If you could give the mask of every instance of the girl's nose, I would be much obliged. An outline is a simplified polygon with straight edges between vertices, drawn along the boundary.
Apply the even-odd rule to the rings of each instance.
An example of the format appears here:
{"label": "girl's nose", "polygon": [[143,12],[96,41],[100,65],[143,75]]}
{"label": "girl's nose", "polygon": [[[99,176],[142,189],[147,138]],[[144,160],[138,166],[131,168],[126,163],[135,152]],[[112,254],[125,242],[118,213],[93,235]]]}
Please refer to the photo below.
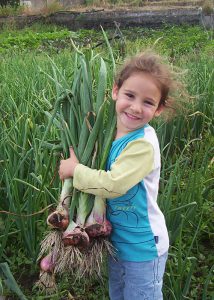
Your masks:
{"label": "girl's nose", "polygon": [[133,103],[131,107],[131,110],[136,113],[141,113],[142,111],[142,105],[137,103]]}

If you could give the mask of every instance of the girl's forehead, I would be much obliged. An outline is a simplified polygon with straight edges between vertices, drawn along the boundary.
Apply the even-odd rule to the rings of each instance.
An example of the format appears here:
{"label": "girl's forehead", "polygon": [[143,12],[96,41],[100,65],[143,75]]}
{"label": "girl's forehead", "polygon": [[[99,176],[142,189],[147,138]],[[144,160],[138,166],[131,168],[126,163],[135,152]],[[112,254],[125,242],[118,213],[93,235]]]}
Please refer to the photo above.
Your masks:
{"label": "girl's forehead", "polygon": [[159,86],[159,84],[156,78],[152,75],[148,73],[144,72],[138,72],[130,75],[123,83],[124,86],[134,86],[140,84],[144,86],[145,84],[146,86],[148,85],[158,89],[160,89]]}
{"label": "girl's forehead", "polygon": [[161,91],[154,77],[146,73],[140,72],[142,73],[137,73],[133,74],[128,78],[124,82],[122,86],[122,90],[127,91],[133,92],[135,94],[142,94],[147,97],[156,99],[160,99],[161,95]]}

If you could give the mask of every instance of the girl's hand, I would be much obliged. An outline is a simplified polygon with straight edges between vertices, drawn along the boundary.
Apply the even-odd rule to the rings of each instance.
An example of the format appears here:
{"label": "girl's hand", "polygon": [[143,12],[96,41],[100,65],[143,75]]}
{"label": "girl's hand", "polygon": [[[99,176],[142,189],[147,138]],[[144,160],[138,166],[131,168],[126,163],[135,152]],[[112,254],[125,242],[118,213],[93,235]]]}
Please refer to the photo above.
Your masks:
{"label": "girl's hand", "polygon": [[76,156],[72,147],[70,147],[70,158],[69,158],[65,160],[61,160],[59,170],[59,176],[61,180],[63,180],[73,176],[75,168],[79,162]]}

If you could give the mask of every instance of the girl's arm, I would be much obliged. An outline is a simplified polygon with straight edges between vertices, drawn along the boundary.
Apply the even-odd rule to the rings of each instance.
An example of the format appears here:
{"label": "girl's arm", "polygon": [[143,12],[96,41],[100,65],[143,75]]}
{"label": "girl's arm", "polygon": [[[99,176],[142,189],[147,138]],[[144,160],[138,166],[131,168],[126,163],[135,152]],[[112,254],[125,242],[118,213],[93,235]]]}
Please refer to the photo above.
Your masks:
{"label": "girl's arm", "polygon": [[124,194],[132,187],[138,183],[154,169],[154,150],[152,145],[144,139],[142,138],[131,142],[127,145],[112,165],[110,171],[107,171],[91,169],[81,164],[76,164],[74,171],[73,177],[74,177],[73,183],[74,187],[81,191],[99,196],[105,198],[115,198],[120,196]]}

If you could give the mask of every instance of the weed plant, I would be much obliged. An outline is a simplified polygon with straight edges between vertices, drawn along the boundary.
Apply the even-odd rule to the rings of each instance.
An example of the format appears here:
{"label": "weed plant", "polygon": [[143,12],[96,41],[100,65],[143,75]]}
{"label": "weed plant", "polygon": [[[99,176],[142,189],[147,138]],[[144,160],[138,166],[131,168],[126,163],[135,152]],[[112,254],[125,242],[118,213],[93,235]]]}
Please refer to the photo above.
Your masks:
{"label": "weed plant", "polygon": [[18,15],[23,14],[23,13],[25,10],[26,9],[22,6],[12,6],[8,5],[3,7],[1,5],[0,10],[0,16],[6,17],[4,16]]}
{"label": "weed plant", "polygon": [[[89,55],[93,50],[94,60],[91,66],[94,76],[93,85],[97,84],[100,56],[104,58],[109,68],[113,69],[112,58],[114,54],[116,64],[119,66],[124,57],[149,47],[165,55],[166,59],[185,71],[185,82],[190,96],[185,101],[185,110],[169,122],[162,120],[153,124],[157,130],[162,154],[162,168],[160,186],[159,203],[165,215],[171,244],[167,265],[164,288],[164,299],[174,300],[195,299],[209,300],[214,298],[213,266],[214,262],[212,251],[214,226],[213,220],[214,160],[214,65],[211,35],[198,27],[166,27],[158,30],[152,30],[136,28],[134,34],[127,31],[120,32],[108,31],[111,48],[107,48],[101,34],[92,35],[92,31],[78,31],[74,38],[77,47]],[[56,203],[59,195],[60,182],[57,173],[61,150],[59,133],[56,124],[47,129],[47,124],[53,109],[54,102],[65,89],[70,90],[75,63],[74,54],[70,40],[66,45],[65,49],[46,47],[39,51],[26,44],[25,51],[17,42],[17,51],[11,46],[1,53],[0,94],[0,111],[1,115],[0,132],[0,194],[1,198],[0,211],[10,211],[10,214],[0,213],[0,262],[7,262],[20,287],[29,299],[48,299],[31,287],[39,272],[36,260],[39,249],[39,243],[46,228],[45,220],[48,214],[49,206]],[[77,282],[72,278],[65,276],[59,280],[59,291],[51,299],[60,299],[71,298],[85,300],[108,299],[107,282],[107,272],[104,265],[104,276],[103,283],[94,278]],[[65,29],[55,28],[52,32],[58,36],[59,41],[64,38],[64,33],[70,35]],[[109,76],[106,94],[110,95],[113,78]],[[9,294],[4,282],[0,279],[0,290],[5,294]],[[26,29],[19,36],[29,35],[30,30],[32,35],[36,34],[32,29]],[[36,47],[40,47],[42,43],[40,39]],[[6,38],[6,34],[2,33],[0,38]],[[42,34],[46,34],[41,27]],[[18,35],[17,31],[11,35]],[[84,46],[82,40],[86,39]]]}

